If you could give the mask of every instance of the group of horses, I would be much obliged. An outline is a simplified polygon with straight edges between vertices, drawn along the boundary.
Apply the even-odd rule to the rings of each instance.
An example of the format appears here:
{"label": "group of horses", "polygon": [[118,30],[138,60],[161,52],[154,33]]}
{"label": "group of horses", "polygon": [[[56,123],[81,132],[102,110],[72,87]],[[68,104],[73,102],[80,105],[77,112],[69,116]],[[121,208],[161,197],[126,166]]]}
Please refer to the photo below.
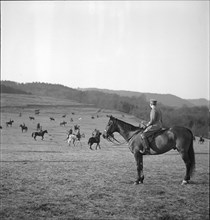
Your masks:
{"label": "group of horses", "polygon": [[[69,146],[70,146],[72,142],[75,147],[76,143],[76,142],[80,143],[80,144],[82,147],[81,138],[85,138],[85,134],[83,132],[81,135],[80,130],[80,126],[76,125],[74,127],[74,134],[72,129],[71,128],[67,135],[67,138],[65,139],[67,142]],[[100,136],[103,134],[97,129],[95,129],[92,133],[92,138],[91,136],[88,140],[88,145],[91,150],[93,150],[92,145],[96,143],[95,150],[100,149],[101,149],[100,144]]]}
{"label": "group of horses", "polygon": [[[186,172],[184,178],[182,182],[183,185],[189,183],[190,179],[193,175],[195,168],[195,155],[193,145],[194,136],[190,129],[180,126],[176,126],[164,129],[153,135],[153,139],[150,143],[150,155],[156,155],[163,154],[173,149],[178,151],[180,155],[184,162],[186,168]],[[143,156],[145,155],[143,150],[144,146],[143,141],[141,135],[144,129],[139,126],[135,126],[110,115],[109,120],[107,125],[103,133],[96,129],[94,131],[88,141],[89,148],[93,151],[92,145],[96,144],[95,150],[97,148],[101,149],[100,144],[100,139],[101,135],[107,140],[114,143],[118,142],[118,144],[124,144],[115,139],[113,134],[116,132],[120,134],[125,140],[128,144],[131,152],[134,156],[136,162],[137,170],[137,178],[135,184],[143,183],[144,179],[143,166]],[[77,125],[74,126],[75,133],[72,132],[68,134],[67,141],[70,147],[71,143],[73,143],[74,147],[76,142],[80,142],[81,146],[81,138],[86,136],[80,133],[80,127]],[[44,134],[49,132],[46,130],[41,130],[32,133],[32,137],[36,140],[36,136],[41,136],[42,140],[44,139]],[[23,132],[29,130],[25,124],[21,124],[20,126]],[[10,119],[10,121],[5,124],[10,127],[14,121]],[[200,137],[199,143],[203,143],[204,139]],[[59,124],[65,126],[66,123],[63,122]],[[54,120],[54,118],[50,118],[50,120]]]}

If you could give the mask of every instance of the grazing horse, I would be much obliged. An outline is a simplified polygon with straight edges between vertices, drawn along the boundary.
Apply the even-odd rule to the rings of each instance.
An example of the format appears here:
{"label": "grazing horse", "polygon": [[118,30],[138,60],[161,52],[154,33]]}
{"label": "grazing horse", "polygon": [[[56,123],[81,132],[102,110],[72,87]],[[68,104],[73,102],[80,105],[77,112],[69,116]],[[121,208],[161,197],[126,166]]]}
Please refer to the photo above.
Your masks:
{"label": "grazing horse", "polygon": [[[190,178],[192,175],[195,168],[195,156],[193,146],[193,136],[192,132],[188,129],[184,127],[175,126],[170,128],[169,128],[156,134],[151,144],[150,154],[155,155],[162,154],[173,149],[177,149],[181,156],[185,164],[186,168],[186,174],[183,181],[181,185],[189,183]],[[141,135],[143,128],[137,127],[116,118],[112,116],[109,116],[110,118],[103,135],[103,137],[109,140],[110,136],[115,132],[118,132],[125,140],[129,145],[129,149],[134,155],[136,161],[137,169],[137,178],[135,184],[143,183],[144,178],[143,169],[143,154],[141,153],[143,149],[143,143]]]}
{"label": "grazing horse", "polygon": [[38,115],[40,114],[40,110],[38,108],[36,111],[35,109],[35,114]]}
{"label": "grazing horse", "polygon": [[100,137],[102,133],[98,131],[95,135],[95,136],[89,138],[88,142],[88,146],[89,144],[91,151],[92,149],[93,151],[92,146],[95,142],[96,144],[95,150],[97,150],[97,146],[100,150],[101,149],[100,144]]}
{"label": "grazing horse", "polygon": [[32,137],[34,137],[35,141],[37,136],[41,136],[43,141],[44,138],[44,134],[49,132],[46,130],[43,131],[35,132],[32,133]]}
{"label": "grazing horse", "polygon": [[203,140],[205,139],[201,136],[198,142],[199,144],[203,144],[205,140]]}
{"label": "grazing horse", "polygon": [[64,126],[68,123],[64,121],[60,123],[60,126]]}
{"label": "grazing horse", "polygon": [[10,119],[10,120],[11,121],[7,122],[6,123],[7,128],[9,125],[11,127],[14,121]]}
{"label": "grazing horse", "polygon": [[32,116],[29,116],[30,121],[31,120],[35,120],[36,119]]}
{"label": "grazing horse", "polygon": [[50,117],[50,121],[54,121],[56,120],[52,117]]}
{"label": "grazing horse", "polygon": [[23,133],[23,131],[27,132],[28,128],[27,125],[26,127],[24,123],[23,125],[21,124],[20,126],[22,130]]}

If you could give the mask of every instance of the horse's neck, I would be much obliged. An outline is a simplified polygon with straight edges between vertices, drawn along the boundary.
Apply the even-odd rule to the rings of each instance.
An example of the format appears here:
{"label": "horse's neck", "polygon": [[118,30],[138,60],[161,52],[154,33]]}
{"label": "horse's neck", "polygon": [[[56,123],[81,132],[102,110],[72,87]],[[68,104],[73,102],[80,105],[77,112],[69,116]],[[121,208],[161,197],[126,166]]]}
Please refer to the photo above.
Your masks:
{"label": "horse's neck", "polygon": [[118,131],[119,129],[118,133],[127,141],[129,141],[133,136],[139,129],[139,128],[127,123],[121,122],[122,123],[118,123]]}

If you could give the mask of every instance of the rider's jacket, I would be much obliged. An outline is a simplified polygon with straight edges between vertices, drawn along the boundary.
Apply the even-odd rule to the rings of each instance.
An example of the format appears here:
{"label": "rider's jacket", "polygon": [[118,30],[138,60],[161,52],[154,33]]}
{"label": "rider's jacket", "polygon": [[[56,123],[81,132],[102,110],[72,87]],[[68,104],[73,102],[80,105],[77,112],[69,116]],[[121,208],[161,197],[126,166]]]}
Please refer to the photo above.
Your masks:
{"label": "rider's jacket", "polygon": [[149,135],[154,132],[160,130],[162,127],[162,114],[160,110],[155,106],[151,109],[150,116],[150,121],[146,124],[147,128],[145,129],[143,133],[146,135],[146,134]]}
{"label": "rider's jacket", "polygon": [[160,110],[155,106],[155,107],[151,109],[150,116],[150,120],[147,124],[147,126],[154,125],[158,125],[162,127],[162,114]]}

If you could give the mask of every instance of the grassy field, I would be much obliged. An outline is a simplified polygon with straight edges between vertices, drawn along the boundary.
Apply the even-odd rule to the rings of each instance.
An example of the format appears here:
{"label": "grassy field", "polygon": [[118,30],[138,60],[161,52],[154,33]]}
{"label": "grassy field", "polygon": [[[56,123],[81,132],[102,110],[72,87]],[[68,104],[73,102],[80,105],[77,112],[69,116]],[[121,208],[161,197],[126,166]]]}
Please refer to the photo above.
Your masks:
{"label": "grassy field", "polygon": [[[87,144],[89,138],[95,128],[103,131],[108,121],[107,114],[111,114],[134,125],[138,125],[138,120],[131,116],[112,111],[85,106],[66,100],[57,100],[52,98],[21,95],[12,95],[2,94],[1,107],[1,124],[3,128],[1,132],[1,185],[0,194],[1,202],[0,219],[104,219],[160,219],[164,220],[181,219],[209,220],[209,143],[206,139],[204,144],[199,144],[197,139],[194,143],[196,162],[196,172],[189,185],[180,186],[185,173],[185,166],[177,151],[171,151],[165,154],[157,156],[144,156],[144,171],[145,177],[144,184],[138,185],[133,185],[136,175],[135,159],[124,142],[120,137],[116,137],[125,144],[115,145],[101,138],[101,149],[91,151]],[[86,135],[82,140],[82,145],[70,146],[64,141],[67,130],[76,124],[80,124],[81,132]],[[36,129],[37,122],[41,124],[43,128],[49,130],[42,141],[39,136],[36,141],[30,136]],[[29,130],[23,134],[19,125],[24,122]],[[12,127],[6,127],[5,123],[11,119],[15,121]],[[34,115],[34,109],[40,109],[40,115]],[[67,121],[67,126],[60,126],[60,122]],[[28,116],[34,116],[35,120],[30,121]],[[50,121],[49,117],[54,117],[56,121]],[[61,117],[66,113],[66,118]],[[18,117],[21,111],[22,116]],[[73,122],[69,122],[72,117]]]}

